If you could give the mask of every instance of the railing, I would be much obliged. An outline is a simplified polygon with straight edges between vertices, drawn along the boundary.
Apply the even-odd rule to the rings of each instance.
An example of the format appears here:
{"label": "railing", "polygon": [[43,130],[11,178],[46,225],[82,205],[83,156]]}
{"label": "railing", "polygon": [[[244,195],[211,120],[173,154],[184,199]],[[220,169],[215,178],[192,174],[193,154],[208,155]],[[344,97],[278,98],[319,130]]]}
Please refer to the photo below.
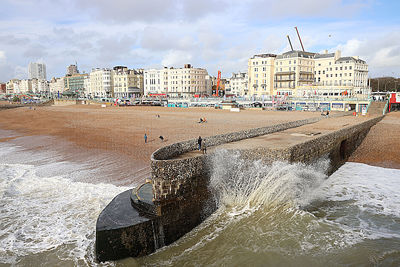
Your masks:
{"label": "railing", "polygon": [[389,102],[389,98],[386,102],[385,106],[383,110],[383,115],[385,115],[388,108]]}

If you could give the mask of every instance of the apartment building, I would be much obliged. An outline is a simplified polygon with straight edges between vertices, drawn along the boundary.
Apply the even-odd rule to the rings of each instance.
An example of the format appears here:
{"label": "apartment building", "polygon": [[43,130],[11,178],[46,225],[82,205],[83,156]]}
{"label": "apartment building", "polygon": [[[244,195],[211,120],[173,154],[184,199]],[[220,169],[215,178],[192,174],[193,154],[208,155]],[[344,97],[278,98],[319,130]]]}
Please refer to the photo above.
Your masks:
{"label": "apartment building", "polygon": [[231,77],[227,79],[227,82],[225,86],[225,91],[226,95],[244,96],[248,94],[248,76],[246,72],[240,72],[236,73],[232,73]]}
{"label": "apartment building", "polygon": [[39,63],[31,62],[30,64],[29,62],[28,71],[29,79],[41,79],[46,80],[46,65],[43,63]]}
{"label": "apartment building", "polygon": [[256,55],[249,59],[248,67],[249,95],[284,95],[300,97],[322,96],[325,97],[367,95],[370,90],[368,83],[368,66],[366,62],[356,57],[341,57],[341,52],[329,53],[326,51],[323,53],[314,53],[302,51],[290,51],[277,56],[269,54]]}
{"label": "apartment building", "polygon": [[60,94],[63,92],[64,92],[65,85],[64,81],[64,77],[58,78],[53,77],[50,81],[49,84],[49,88],[50,94],[55,95]]}
{"label": "apartment building", "polygon": [[113,86],[114,97],[119,98],[123,98],[140,97],[143,93],[144,74],[142,69],[137,70],[131,69],[126,68],[128,67],[121,66],[117,66],[113,68],[112,74]]}
{"label": "apartment building", "polygon": [[248,94],[252,96],[255,95],[259,96],[264,95],[272,95],[274,87],[274,72],[275,62],[277,55],[273,54],[261,54],[255,55],[249,59],[248,64]]}
{"label": "apartment building", "polygon": [[96,98],[109,97],[113,97],[112,84],[112,70],[107,68],[96,68],[91,70],[90,77],[90,86],[87,90],[87,93],[89,97]]}
{"label": "apartment building", "polygon": [[49,85],[48,81],[41,79],[33,79],[31,80],[32,86],[32,92],[36,94],[47,95],[50,93],[49,86]]}
{"label": "apartment building", "polygon": [[173,97],[192,97],[195,95],[208,94],[206,78],[208,74],[205,69],[198,68],[194,68],[189,64],[185,64],[183,68],[171,68],[144,70],[144,95],[159,94],[164,94]]}
{"label": "apartment building", "polygon": [[33,92],[32,87],[32,80],[26,79],[24,80],[20,80],[19,85],[19,87],[20,93],[24,94],[28,93],[32,93]]}
{"label": "apartment building", "polygon": [[6,83],[6,94],[16,94],[20,93],[20,89],[19,84],[20,86],[20,80],[18,79],[12,79]]}

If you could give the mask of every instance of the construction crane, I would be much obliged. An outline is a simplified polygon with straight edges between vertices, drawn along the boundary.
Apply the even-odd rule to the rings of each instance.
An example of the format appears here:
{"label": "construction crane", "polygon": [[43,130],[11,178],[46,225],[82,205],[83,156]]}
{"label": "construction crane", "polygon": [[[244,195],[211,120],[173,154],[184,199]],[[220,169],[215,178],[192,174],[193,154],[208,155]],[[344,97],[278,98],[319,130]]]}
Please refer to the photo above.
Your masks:
{"label": "construction crane", "polygon": [[300,36],[299,31],[298,32],[297,25],[295,28],[300,42],[303,52],[305,52],[305,50]]}
{"label": "construction crane", "polygon": [[294,51],[291,41],[289,35],[287,35],[287,38],[289,42],[291,49],[291,51]]}
{"label": "construction crane", "polygon": [[219,89],[221,77],[221,71],[218,70],[217,83],[215,96],[216,95],[218,98],[219,94]]}

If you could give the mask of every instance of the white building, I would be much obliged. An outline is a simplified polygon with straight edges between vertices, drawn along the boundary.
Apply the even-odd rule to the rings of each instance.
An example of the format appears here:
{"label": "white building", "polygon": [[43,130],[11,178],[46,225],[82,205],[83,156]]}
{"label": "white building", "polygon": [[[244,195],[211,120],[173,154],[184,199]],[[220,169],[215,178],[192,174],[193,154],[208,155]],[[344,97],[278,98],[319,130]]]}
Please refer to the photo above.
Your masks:
{"label": "white building", "polygon": [[31,80],[32,88],[32,92],[37,94],[48,95],[50,92],[49,88],[49,84],[46,80],[40,79],[33,79]]}
{"label": "white building", "polygon": [[64,92],[64,77],[58,78],[53,77],[49,83],[49,90],[51,95],[55,96]]}
{"label": "white building", "polygon": [[46,65],[43,63],[30,63],[28,67],[28,71],[29,79],[41,79],[46,80]]}
{"label": "white building", "polygon": [[278,56],[269,54],[256,55],[249,59],[248,71],[249,95],[284,95],[302,97],[320,96],[324,97],[355,96],[364,97],[369,94],[370,90],[368,84],[368,66],[365,61],[361,60],[357,57],[341,57],[341,52],[329,53],[326,50],[323,54],[300,51],[290,51]]}
{"label": "white building", "polygon": [[274,87],[274,74],[275,60],[277,56],[274,54],[261,54],[255,55],[249,59],[248,64],[248,95],[252,96],[255,95],[261,96],[262,95],[272,95]]}
{"label": "white building", "polygon": [[182,97],[187,98],[195,95],[208,94],[206,79],[208,75],[207,70],[199,68],[194,68],[189,64],[185,64],[183,68],[166,68],[158,70],[154,69],[144,71],[144,95],[155,94],[165,94],[171,97]]}
{"label": "white building", "polygon": [[105,68],[95,68],[97,69],[92,69],[92,70],[89,76],[90,76],[90,86],[88,92],[88,96],[95,98],[109,97],[113,97],[112,86],[112,73],[111,69]]}
{"label": "white building", "polygon": [[21,93],[25,94],[27,93],[31,93],[32,91],[32,81],[28,79],[24,79],[26,80],[20,80],[19,85],[20,94]]}
{"label": "white building", "polygon": [[20,93],[20,80],[18,79],[12,79],[6,83],[6,94],[16,94]]}
{"label": "white building", "polygon": [[239,72],[237,73],[232,73],[232,77],[227,79],[227,83],[225,87],[226,95],[244,96],[248,94],[248,77],[246,72]]}
{"label": "white building", "polygon": [[361,94],[367,95],[369,93],[368,78],[368,66],[365,61],[361,60],[357,57],[341,57],[341,52],[337,51],[334,53],[329,53],[326,49],[324,53],[315,55],[315,79],[314,84],[316,88],[314,88],[317,94],[323,96],[339,96],[344,94],[346,95],[355,96]]}

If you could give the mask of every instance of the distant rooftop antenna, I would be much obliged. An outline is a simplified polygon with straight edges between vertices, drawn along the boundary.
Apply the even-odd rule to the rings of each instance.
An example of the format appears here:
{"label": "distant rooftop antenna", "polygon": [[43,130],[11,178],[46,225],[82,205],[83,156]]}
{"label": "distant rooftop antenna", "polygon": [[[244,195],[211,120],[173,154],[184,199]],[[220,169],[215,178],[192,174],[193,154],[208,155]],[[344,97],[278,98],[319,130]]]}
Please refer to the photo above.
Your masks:
{"label": "distant rooftop antenna", "polygon": [[303,52],[305,52],[305,50],[300,36],[299,31],[298,32],[297,25],[295,28],[300,42]]}
{"label": "distant rooftop antenna", "polygon": [[287,35],[287,38],[288,40],[292,51],[294,51],[291,41],[289,35]]}

